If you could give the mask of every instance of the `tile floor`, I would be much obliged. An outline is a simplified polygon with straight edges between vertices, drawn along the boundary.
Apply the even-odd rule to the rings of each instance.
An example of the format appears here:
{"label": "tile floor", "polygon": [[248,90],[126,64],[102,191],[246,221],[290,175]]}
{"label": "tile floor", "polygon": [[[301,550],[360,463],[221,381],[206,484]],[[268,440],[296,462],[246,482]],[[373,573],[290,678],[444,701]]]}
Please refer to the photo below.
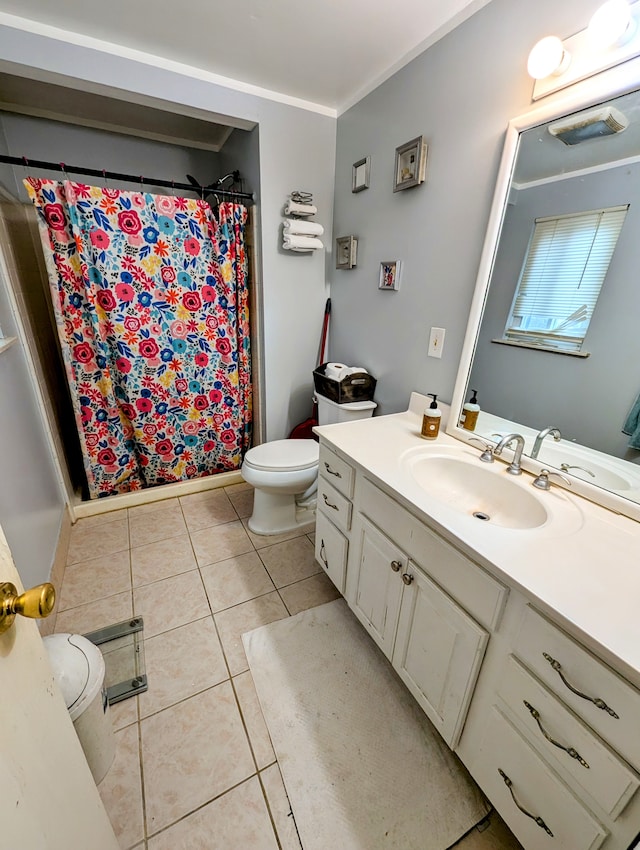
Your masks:
{"label": "tile floor", "polygon": [[[72,530],[68,559],[60,594],[55,630],[83,633],[138,615],[144,618],[145,653],[149,691],[111,707],[117,743],[115,763],[98,788],[123,850],[302,850],[284,786],[261,711],[241,641],[242,633],[336,598],[338,593],[314,561],[313,526],[273,538],[254,535],[246,528],[254,494],[247,484],[236,485],[80,520]],[[466,850],[515,850],[520,847],[496,815],[487,830],[470,834],[457,847]]]}

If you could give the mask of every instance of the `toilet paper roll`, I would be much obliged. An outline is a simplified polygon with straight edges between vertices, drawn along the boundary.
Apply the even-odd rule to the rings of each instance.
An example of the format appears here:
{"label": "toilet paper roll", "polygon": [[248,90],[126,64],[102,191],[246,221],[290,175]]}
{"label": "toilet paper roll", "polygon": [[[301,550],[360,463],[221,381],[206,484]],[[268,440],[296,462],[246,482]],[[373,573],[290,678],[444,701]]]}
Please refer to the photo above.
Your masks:
{"label": "toilet paper roll", "polygon": [[335,380],[341,380],[338,376],[343,370],[347,368],[344,364],[332,362],[326,364],[325,369],[325,376],[330,379]]}
{"label": "toilet paper roll", "polygon": [[363,373],[367,374],[367,370],[362,367],[350,367],[344,366],[340,371],[337,380],[341,381],[345,378],[353,374],[359,373]]}

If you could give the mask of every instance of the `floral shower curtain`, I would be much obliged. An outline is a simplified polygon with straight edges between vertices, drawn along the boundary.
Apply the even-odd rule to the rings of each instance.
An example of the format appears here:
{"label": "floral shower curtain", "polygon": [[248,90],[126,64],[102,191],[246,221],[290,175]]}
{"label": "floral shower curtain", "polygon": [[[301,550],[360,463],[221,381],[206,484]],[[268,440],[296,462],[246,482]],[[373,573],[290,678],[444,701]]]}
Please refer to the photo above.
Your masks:
{"label": "floral shower curtain", "polygon": [[217,219],[204,201],[30,178],[24,182],[37,209],[56,322],[82,446],[90,497],[94,498],[238,468],[250,442],[252,401],[251,392],[248,298],[244,241],[245,207],[223,202]]}

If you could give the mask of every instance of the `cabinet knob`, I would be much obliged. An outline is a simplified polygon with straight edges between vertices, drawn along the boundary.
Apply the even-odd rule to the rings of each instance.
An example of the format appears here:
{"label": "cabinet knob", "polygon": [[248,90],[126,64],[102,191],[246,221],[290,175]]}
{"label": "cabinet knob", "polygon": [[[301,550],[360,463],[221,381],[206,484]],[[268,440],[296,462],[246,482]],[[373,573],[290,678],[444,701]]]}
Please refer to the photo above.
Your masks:
{"label": "cabinet knob", "polygon": [[400,571],[402,567],[402,563],[401,562],[397,560],[393,560],[390,565],[392,570],[395,572],[399,572]]}
{"label": "cabinet knob", "polygon": [[405,585],[409,585],[413,582],[414,578],[412,574],[411,574],[406,573],[402,575],[402,581],[403,581]]}

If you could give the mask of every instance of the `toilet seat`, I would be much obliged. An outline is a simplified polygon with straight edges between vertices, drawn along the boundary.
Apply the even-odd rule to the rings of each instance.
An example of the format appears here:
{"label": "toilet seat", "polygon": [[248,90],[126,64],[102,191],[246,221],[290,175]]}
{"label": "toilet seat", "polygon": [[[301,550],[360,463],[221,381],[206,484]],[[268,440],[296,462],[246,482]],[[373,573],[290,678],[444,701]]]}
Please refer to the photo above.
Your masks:
{"label": "toilet seat", "polygon": [[313,440],[289,440],[285,439],[268,442],[249,450],[244,459],[245,464],[257,470],[270,471],[294,471],[310,469],[318,465],[319,455],[319,447],[317,442]]}

